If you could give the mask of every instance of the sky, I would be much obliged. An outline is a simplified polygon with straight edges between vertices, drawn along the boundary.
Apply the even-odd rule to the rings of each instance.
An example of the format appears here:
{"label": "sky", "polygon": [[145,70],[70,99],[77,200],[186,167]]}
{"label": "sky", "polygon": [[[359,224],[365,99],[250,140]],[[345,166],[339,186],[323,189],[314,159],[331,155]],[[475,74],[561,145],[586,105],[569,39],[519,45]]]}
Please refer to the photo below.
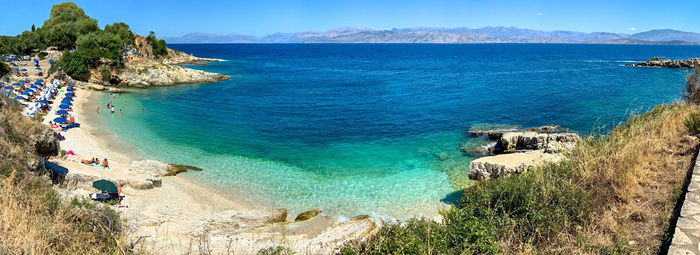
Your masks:
{"label": "sky", "polygon": [[[159,37],[178,36],[193,32],[225,34],[233,33],[260,36],[278,32],[324,31],[343,26],[377,29],[416,27],[461,27],[478,28],[488,26],[512,26],[546,31],[561,30],[592,32],[635,33],[656,29],[673,29],[692,32],[700,32],[700,0],[685,1],[602,0],[534,0],[526,1],[504,0],[499,1],[485,0],[434,0],[430,1],[398,0],[385,1],[377,0],[329,0],[325,1],[307,0],[253,0],[249,1],[227,0],[176,0],[172,1],[138,0],[105,1],[101,0],[78,0],[74,2],[90,16],[98,20],[100,26],[120,21],[129,24],[134,32],[144,35],[153,30]],[[38,0],[26,1],[0,0],[0,6],[4,13],[0,17],[0,35],[15,35],[31,28],[32,23],[38,27],[48,18],[51,6],[64,1]]]}

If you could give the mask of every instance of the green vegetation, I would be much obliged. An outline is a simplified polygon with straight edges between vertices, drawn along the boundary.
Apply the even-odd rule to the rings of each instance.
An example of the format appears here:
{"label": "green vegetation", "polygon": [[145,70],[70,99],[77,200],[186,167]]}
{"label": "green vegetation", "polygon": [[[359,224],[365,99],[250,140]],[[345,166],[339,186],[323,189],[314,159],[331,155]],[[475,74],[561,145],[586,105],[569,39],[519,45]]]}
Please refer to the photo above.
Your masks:
{"label": "green vegetation", "polygon": [[11,67],[3,62],[0,62],[0,77],[4,77],[3,76],[11,71]]}
{"label": "green vegetation", "polygon": [[104,29],[104,32],[113,34],[119,37],[120,39],[120,43],[123,44],[132,44],[134,41],[135,37],[134,33],[130,30],[130,27],[126,24],[121,22],[117,22],[110,25],[106,25]]}
{"label": "green vegetation", "polygon": [[690,103],[696,104],[700,104],[700,63],[695,63],[694,68],[694,73],[690,74],[686,77],[685,96],[685,100]]}
{"label": "green vegetation", "polygon": [[[36,28],[32,25],[32,29],[24,32],[14,37],[0,37],[0,54],[29,54],[52,46],[64,51],[64,57],[56,63],[57,67],[62,68],[67,74],[76,79],[86,81],[90,76],[89,70],[102,65],[107,65],[117,69],[123,67],[122,50],[125,46],[133,44],[136,36],[125,23],[118,22],[105,26],[103,30],[100,29],[96,20],[86,15],[83,9],[79,8],[75,3],[67,2],[52,6],[50,17],[43,23],[42,27]],[[158,40],[153,32],[145,39],[152,47],[153,56],[157,58],[167,55],[167,46],[164,40]]]}
{"label": "green vegetation", "polygon": [[149,36],[146,37],[147,42],[152,46],[152,51],[153,55],[157,58],[164,56],[168,54],[167,50],[167,46],[165,41],[161,39],[162,40],[157,40],[157,39],[154,32],[152,30],[149,35]]}
{"label": "green vegetation", "polygon": [[688,137],[685,121],[699,110],[698,106],[684,103],[658,106],[647,113],[631,118],[601,138],[589,137],[578,144],[565,161],[540,167],[520,175],[478,182],[466,190],[458,206],[442,213],[444,221],[413,220],[400,224],[389,224],[368,240],[352,243],[342,249],[341,254],[487,254],[500,253],[589,254],[593,253],[612,254],[656,254],[668,236],[666,232],[670,223],[673,209],[680,194],[686,173],[691,164],[698,142]]}
{"label": "green vegetation", "polygon": [[101,74],[101,76],[102,80],[106,82],[110,80],[111,79],[111,75],[112,75],[110,71],[106,69],[104,69],[100,72]]}

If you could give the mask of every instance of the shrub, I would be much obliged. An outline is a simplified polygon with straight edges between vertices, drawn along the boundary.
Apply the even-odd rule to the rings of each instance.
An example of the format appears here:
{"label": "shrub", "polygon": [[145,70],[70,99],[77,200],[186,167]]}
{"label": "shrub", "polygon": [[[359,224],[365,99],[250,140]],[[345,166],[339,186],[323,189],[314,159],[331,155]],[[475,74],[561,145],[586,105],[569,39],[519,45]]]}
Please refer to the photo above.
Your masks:
{"label": "shrub", "polygon": [[686,84],[684,88],[684,94],[686,102],[693,104],[700,104],[700,65],[695,64],[695,73],[691,74],[686,77]]}
{"label": "shrub", "polygon": [[82,51],[78,51],[72,52],[66,51],[61,59],[57,65],[65,71],[70,76],[77,80],[86,81],[88,80],[90,75],[89,66],[89,60]]}
{"label": "shrub", "polygon": [[0,62],[0,77],[4,76],[5,75],[10,72],[11,72],[11,68],[5,63],[1,61]]}
{"label": "shrub", "polygon": [[112,75],[110,71],[106,69],[102,69],[100,73],[101,73],[101,79],[106,82],[110,80]]}
{"label": "shrub", "polygon": [[161,39],[162,40],[157,40],[155,33],[151,31],[149,35],[149,36],[146,37],[147,42],[152,46],[152,52],[155,58],[158,58],[164,56],[168,54],[167,50],[167,46],[165,41]]}
{"label": "shrub", "polygon": [[684,122],[684,124],[690,133],[695,134],[700,134],[700,114],[696,113],[691,113],[688,117]]}

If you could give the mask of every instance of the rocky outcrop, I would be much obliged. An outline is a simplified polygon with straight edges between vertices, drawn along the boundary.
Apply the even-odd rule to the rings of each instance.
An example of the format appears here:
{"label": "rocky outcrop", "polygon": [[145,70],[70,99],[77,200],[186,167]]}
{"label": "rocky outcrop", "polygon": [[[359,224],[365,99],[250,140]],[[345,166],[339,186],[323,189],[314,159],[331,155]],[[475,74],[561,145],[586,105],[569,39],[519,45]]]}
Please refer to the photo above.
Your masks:
{"label": "rocky outcrop", "polygon": [[34,142],[34,146],[37,153],[43,160],[45,160],[52,156],[58,156],[60,148],[59,141],[52,133],[47,131],[33,136],[31,138]]}
{"label": "rocky outcrop", "polygon": [[228,79],[228,76],[221,74],[202,71],[174,65],[168,65],[159,64],[155,65],[128,67],[117,74],[123,85],[132,87],[169,86],[179,84],[198,83],[213,82],[215,81]]}
{"label": "rocky outcrop", "polygon": [[185,53],[181,51],[170,49],[168,49],[168,54],[162,61],[163,64],[179,65],[186,64],[201,64],[205,62],[214,62],[219,61],[218,59],[204,58],[197,57],[190,54]]}
{"label": "rocky outcrop", "polygon": [[[469,178],[475,180],[482,180],[518,174],[548,162],[557,162],[565,158],[561,153],[574,149],[580,138],[578,134],[568,132],[568,129],[555,125],[549,125],[534,128],[515,130],[503,130],[469,131],[470,134],[476,136],[483,135],[488,136],[491,141],[495,141],[494,145],[488,149],[490,156],[479,158],[470,162],[469,169]],[[463,148],[460,149],[469,154],[470,148]]]}
{"label": "rocky outcrop", "polygon": [[647,61],[631,64],[625,66],[648,67],[654,67],[675,68],[693,68],[700,63],[700,58],[681,59],[677,60],[671,60],[654,58]]}
{"label": "rocky outcrop", "polygon": [[469,178],[475,180],[482,180],[509,176],[513,174],[520,174],[536,166],[549,162],[557,162],[565,158],[561,154],[553,153],[547,153],[543,150],[504,154],[479,158],[470,162],[469,169]]}
{"label": "rocky outcrop", "polygon": [[132,161],[126,171],[132,174],[137,174],[155,177],[160,177],[164,176],[168,173],[171,168],[170,164],[159,161],[153,160],[141,160],[139,161]]}
{"label": "rocky outcrop", "polygon": [[295,218],[295,222],[308,220],[316,216],[321,213],[321,210],[319,209],[315,209],[307,211],[301,213]]}
{"label": "rocky outcrop", "polygon": [[573,133],[554,133],[556,134],[539,133],[531,131],[519,131],[513,132],[504,133],[495,145],[496,150],[494,152],[497,154],[514,152],[517,150],[543,150],[548,153],[556,153],[573,149],[580,138],[577,134]]}

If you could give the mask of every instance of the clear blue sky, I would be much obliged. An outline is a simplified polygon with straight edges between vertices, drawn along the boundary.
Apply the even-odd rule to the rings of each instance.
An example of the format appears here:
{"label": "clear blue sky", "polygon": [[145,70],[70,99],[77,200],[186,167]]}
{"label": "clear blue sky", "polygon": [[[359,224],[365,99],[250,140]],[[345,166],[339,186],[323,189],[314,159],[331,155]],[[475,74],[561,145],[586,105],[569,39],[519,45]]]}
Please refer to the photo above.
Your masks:
{"label": "clear blue sky", "polygon": [[[537,0],[525,1],[503,0],[499,1],[447,0],[422,1],[406,0],[383,1],[379,0],[335,0],[319,1],[289,0],[271,1],[267,0],[236,1],[178,0],[173,1],[139,0],[105,1],[77,0],[77,4],[84,9],[88,15],[98,20],[101,26],[117,21],[122,21],[130,25],[135,32],[142,35],[155,30],[159,36],[179,36],[190,32],[227,33],[262,35],[279,32],[323,31],[341,26],[350,26],[362,28],[384,29],[425,26],[446,27],[464,27],[477,28],[487,26],[513,26],[541,30],[567,30],[587,32],[601,31],[606,32],[632,33],[656,29],[667,28],[700,33],[700,3],[695,0],[686,1],[600,0],[570,1],[566,0]],[[48,16],[52,5],[63,1],[36,0],[28,1],[15,1],[1,0],[0,35],[15,35],[35,24],[39,27]]]}

